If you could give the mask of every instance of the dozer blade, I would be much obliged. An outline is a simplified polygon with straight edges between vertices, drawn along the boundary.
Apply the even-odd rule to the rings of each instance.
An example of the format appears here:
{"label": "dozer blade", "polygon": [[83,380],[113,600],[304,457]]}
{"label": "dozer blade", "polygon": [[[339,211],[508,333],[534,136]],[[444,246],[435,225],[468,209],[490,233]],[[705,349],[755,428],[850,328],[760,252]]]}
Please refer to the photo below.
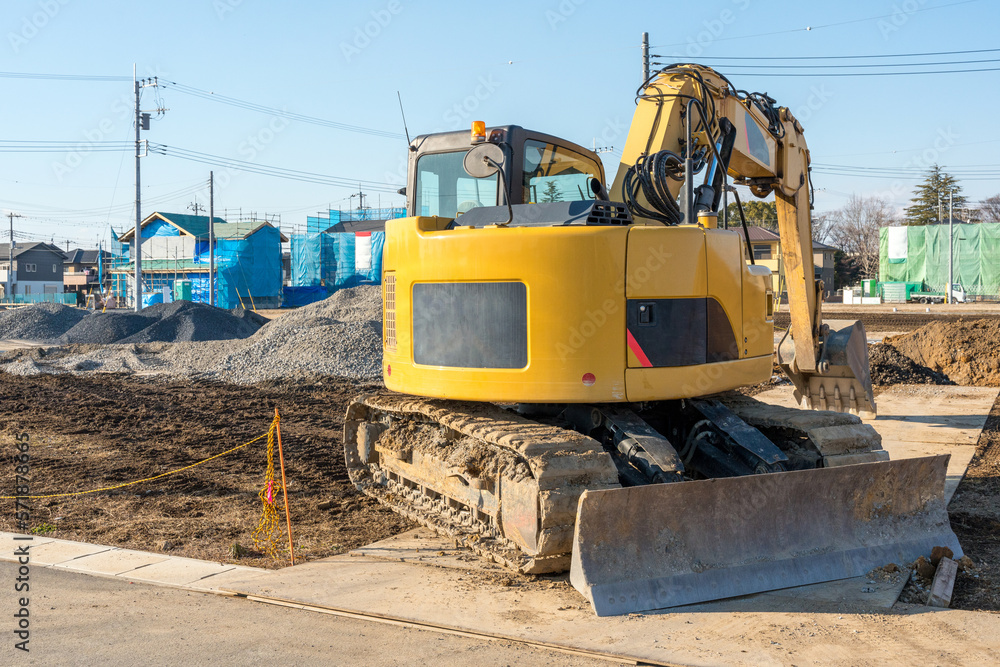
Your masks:
{"label": "dozer blade", "polygon": [[871,382],[866,333],[862,321],[826,321],[829,331],[819,359],[819,372],[808,372],[799,370],[794,362],[794,345],[789,337],[783,342],[778,351],[779,363],[795,387],[794,395],[800,406],[808,409],[829,410],[874,418],[876,411]]}
{"label": "dozer blade", "polygon": [[936,546],[948,546],[958,559],[963,554],[947,517],[944,487],[948,455],[818,469],[584,492],[580,499],[572,555],[570,581],[588,599],[599,617],[652,610],[858,576],[887,563],[908,564]]}

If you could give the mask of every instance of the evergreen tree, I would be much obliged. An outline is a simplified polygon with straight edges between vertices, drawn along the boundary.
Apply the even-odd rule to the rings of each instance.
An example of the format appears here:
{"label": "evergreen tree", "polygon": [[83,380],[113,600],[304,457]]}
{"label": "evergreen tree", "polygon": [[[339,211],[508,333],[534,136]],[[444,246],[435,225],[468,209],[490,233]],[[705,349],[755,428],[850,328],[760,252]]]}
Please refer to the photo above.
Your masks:
{"label": "evergreen tree", "polygon": [[540,201],[543,203],[556,202],[561,201],[561,196],[558,190],[558,186],[554,180],[548,181],[544,190]]}
{"label": "evergreen tree", "polygon": [[[776,205],[774,201],[760,201],[752,200],[743,202],[743,209],[747,224],[762,227],[777,232],[778,226],[777,222]],[[727,214],[729,227],[740,226],[740,221],[738,205],[734,202],[727,205]]]}
{"label": "evergreen tree", "polygon": [[939,200],[940,195],[940,203],[941,219],[947,219],[948,213],[949,194],[953,194],[953,205],[956,210],[966,204],[966,199],[961,193],[961,188],[954,177],[943,171],[940,166],[935,164],[930,169],[924,182],[917,187],[911,200],[911,205],[905,209],[905,216],[904,225],[924,225],[938,222]]}

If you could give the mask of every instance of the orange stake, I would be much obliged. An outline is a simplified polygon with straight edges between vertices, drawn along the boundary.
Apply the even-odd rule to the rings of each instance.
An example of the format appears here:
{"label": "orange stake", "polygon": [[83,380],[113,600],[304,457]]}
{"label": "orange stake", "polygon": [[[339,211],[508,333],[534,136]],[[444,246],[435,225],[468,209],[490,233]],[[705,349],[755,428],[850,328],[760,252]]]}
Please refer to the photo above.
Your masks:
{"label": "orange stake", "polygon": [[295,564],[292,533],[285,475],[285,470],[280,429],[280,420],[276,406],[275,411],[276,430],[279,453],[279,458],[281,471],[282,491],[283,491],[286,514],[286,519],[288,532],[291,566]]}

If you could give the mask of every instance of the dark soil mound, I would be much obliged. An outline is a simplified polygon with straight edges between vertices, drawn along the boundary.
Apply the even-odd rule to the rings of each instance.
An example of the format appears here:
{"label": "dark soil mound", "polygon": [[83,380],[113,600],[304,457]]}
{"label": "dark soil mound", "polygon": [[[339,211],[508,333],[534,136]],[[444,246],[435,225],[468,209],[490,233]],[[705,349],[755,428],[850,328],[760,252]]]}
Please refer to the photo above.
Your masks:
{"label": "dark soil mound", "polygon": [[893,338],[890,343],[902,353],[917,363],[943,373],[960,385],[998,387],[1000,381],[1000,321],[989,319],[976,319],[953,322],[933,322],[907,334]]}
{"label": "dark soil mound", "polygon": [[944,374],[918,364],[903,354],[890,344],[882,343],[877,343],[869,346],[869,356],[872,381],[874,385],[919,384],[953,385],[956,384]]}
{"label": "dark soil mound", "polygon": [[132,311],[117,310],[105,312],[93,312],[86,316],[77,324],[66,332],[58,341],[62,344],[79,343],[84,344],[91,343],[108,344],[117,342],[138,332],[154,323],[158,318],[144,313],[139,314]]}
{"label": "dark soil mound", "polygon": [[239,308],[230,311],[205,304],[185,301],[178,301],[167,304],[156,304],[146,308],[140,313],[129,311],[96,312],[86,316],[59,339],[61,344],[182,342],[197,341],[242,339],[251,336],[268,320],[254,313],[249,313]]}
{"label": "dark soil mound", "polygon": [[40,303],[8,310],[0,312],[0,339],[47,340],[57,338],[86,317],[87,312],[64,304]]}
{"label": "dark soil mound", "polygon": [[149,308],[143,312],[153,311],[153,315],[160,315],[160,319],[142,330],[118,341],[124,343],[178,342],[242,339],[251,336],[268,320],[254,313],[249,313],[242,309],[226,310],[199,303],[183,302],[175,302],[170,304],[158,304]]}

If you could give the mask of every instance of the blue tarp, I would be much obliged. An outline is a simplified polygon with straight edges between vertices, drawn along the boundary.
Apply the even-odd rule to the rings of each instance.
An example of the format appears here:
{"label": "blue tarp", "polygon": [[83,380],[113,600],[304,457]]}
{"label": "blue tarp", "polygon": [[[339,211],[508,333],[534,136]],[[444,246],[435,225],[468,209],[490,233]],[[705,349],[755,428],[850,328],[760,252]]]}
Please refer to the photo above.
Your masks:
{"label": "blue tarp", "polygon": [[217,282],[216,289],[216,305],[227,308],[243,305],[247,308],[256,307],[255,298],[280,300],[282,283],[281,272],[280,232],[274,227],[264,227],[248,238],[237,240],[218,239],[216,249]]}
{"label": "blue tarp", "polygon": [[142,238],[148,238],[162,236],[180,236],[181,234],[179,229],[173,225],[162,220],[157,219],[142,228]]}
{"label": "blue tarp", "polygon": [[282,307],[298,307],[307,305],[327,298],[329,294],[326,288],[322,286],[291,286],[283,288],[283,296]]}
{"label": "blue tarp", "polygon": [[[291,284],[297,287],[325,287],[329,293],[345,287],[351,287],[363,282],[381,283],[382,257],[385,241],[385,232],[373,232],[369,235],[350,233],[320,233],[291,235]],[[359,269],[358,264],[364,264],[364,258],[357,257],[358,236],[363,236],[365,243],[370,238],[371,254],[370,269]]]}
{"label": "blue tarp", "polygon": [[142,303],[144,308],[152,305],[157,304],[163,303],[163,293],[158,291],[159,292],[144,293],[142,299]]}

